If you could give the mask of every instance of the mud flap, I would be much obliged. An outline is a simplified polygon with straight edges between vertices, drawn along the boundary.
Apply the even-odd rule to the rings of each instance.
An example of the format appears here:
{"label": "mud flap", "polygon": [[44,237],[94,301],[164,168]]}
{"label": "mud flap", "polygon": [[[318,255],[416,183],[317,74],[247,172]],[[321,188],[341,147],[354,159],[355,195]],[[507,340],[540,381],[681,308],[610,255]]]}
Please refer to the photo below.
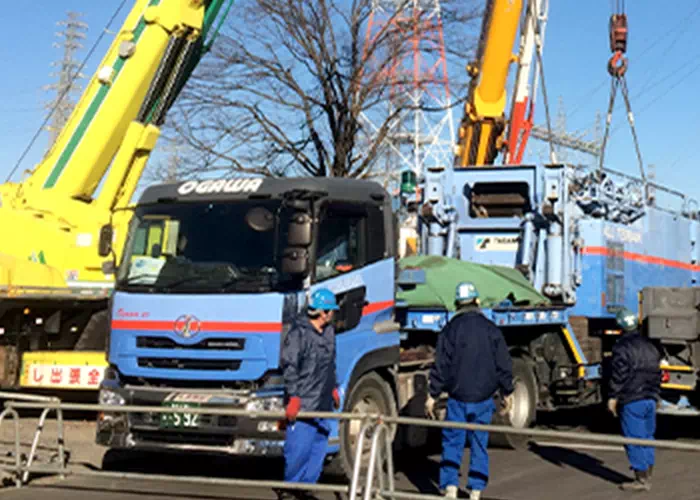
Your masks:
{"label": "mud flap", "polygon": [[76,351],[105,351],[108,334],[109,324],[109,316],[107,310],[94,313],[91,317],[76,343],[75,348]]}
{"label": "mud flap", "polygon": [[0,387],[16,387],[18,380],[20,362],[17,348],[13,346],[0,346]]}

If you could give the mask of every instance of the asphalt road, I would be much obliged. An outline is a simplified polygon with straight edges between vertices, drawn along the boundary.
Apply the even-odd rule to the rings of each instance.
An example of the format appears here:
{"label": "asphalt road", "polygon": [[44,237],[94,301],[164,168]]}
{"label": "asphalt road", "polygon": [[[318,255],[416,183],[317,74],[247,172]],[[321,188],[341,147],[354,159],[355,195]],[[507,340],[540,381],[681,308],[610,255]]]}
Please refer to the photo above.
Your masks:
{"label": "asphalt road", "polygon": [[[484,495],[484,500],[551,500],[572,499],[583,500],[604,498],[610,500],[628,498],[631,494],[619,491],[617,485],[631,478],[623,450],[612,447],[588,446],[581,448],[565,448],[566,444],[542,443],[520,451],[496,449],[490,452],[492,472],[492,479]],[[0,491],[0,498],[10,500],[33,500],[40,496],[54,500],[73,499],[98,500],[210,499],[227,498],[271,500],[277,498],[271,490],[214,485],[146,480],[131,480],[76,476],[62,480],[55,478],[37,479],[23,489],[6,488]],[[201,460],[189,461],[182,457],[165,457],[151,456],[123,465],[122,470],[136,469],[142,472],[180,476],[213,474],[218,477],[259,478],[276,479],[279,473],[279,464],[236,460]],[[658,451],[652,491],[634,497],[653,499],[669,498],[680,499],[700,498],[697,488],[697,455],[682,452]],[[439,455],[426,457],[413,456],[399,467],[397,474],[397,488],[401,490],[437,494]],[[333,495],[318,495],[322,500],[333,500]]]}
{"label": "asphalt road", "polygon": [[[540,442],[522,450],[490,449],[491,481],[484,495],[483,500],[582,500],[602,498],[612,500],[632,497],[648,499],[700,499],[697,485],[698,453],[658,450],[652,491],[639,494],[620,492],[617,485],[632,478],[622,447],[548,442]],[[0,490],[0,500],[34,500],[40,496],[54,500],[70,499],[101,500],[212,499],[226,498],[272,500],[277,497],[272,490],[146,479],[138,480],[75,475],[62,480],[56,477],[35,478],[25,488],[6,487]],[[211,476],[221,478],[263,479],[280,479],[282,470],[282,461],[201,457],[189,455],[174,455],[144,454],[137,456],[103,455],[104,450],[92,445],[94,429],[91,422],[73,422],[65,437],[72,453],[71,464],[74,470],[98,473],[103,468],[116,472],[139,472],[149,474],[164,474],[182,478],[189,476]],[[404,455],[397,456],[397,490],[437,494],[439,455],[431,453]],[[656,437],[698,442],[698,431],[693,421],[687,420],[680,426],[677,421],[662,427]],[[340,478],[326,475],[321,481],[338,483]],[[462,475],[465,481],[469,450],[465,450],[465,468]],[[318,497],[323,500],[336,500],[333,495],[323,494]],[[45,457],[51,450],[47,447]],[[8,438],[3,435],[3,444]]]}

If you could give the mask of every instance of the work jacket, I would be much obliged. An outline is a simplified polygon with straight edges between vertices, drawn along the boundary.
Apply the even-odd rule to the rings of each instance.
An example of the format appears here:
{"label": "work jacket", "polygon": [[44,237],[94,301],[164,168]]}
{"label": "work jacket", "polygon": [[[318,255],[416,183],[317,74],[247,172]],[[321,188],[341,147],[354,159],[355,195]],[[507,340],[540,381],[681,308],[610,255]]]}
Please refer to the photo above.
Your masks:
{"label": "work jacket", "polygon": [[447,392],[451,398],[467,403],[480,402],[491,398],[499,389],[504,396],[513,393],[512,370],[512,360],[500,329],[476,309],[456,314],[445,326],[439,335],[437,345],[436,360],[430,372],[430,394],[435,399],[443,392]]}
{"label": "work jacket", "polygon": [[658,350],[649,339],[635,331],[624,334],[613,346],[612,357],[612,371],[609,386],[609,398],[618,399],[618,405],[644,399],[653,399],[658,400],[660,392],[661,376],[660,361],[661,357]]}
{"label": "work jacket", "polygon": [[310,323],[308,316],[304,314],[296,319],[283,341],[281,356],[281,367],[283,374],[287,398],[298,396],[301,400],[301,411],[331,411],[333,407],[333,389],[337,387],[336,370],[336,345],[334,329],[332,325],[326,326],[321,334]]}

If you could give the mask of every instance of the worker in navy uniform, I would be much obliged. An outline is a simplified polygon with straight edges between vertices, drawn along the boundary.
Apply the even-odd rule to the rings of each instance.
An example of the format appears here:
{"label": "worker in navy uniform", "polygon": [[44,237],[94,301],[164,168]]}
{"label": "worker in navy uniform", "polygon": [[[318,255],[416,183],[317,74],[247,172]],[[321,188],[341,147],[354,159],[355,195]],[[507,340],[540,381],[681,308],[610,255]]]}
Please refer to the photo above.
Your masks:
{"label": "worker in navy uniform", "polygon": [[[434,417],[435,400],[445,391],[448,395],[446,421],[490,424],[495,410],[494,396],[500,390],[504,403],[501,413],[509,412],[513,405],[512,360],[500,329],[480,312],[478,302],[479,293],[472,283],[465,282],[458,285],[456,295],[457,313],[442,330],[438,338],[436,359],[429,376],[429,394],[426,401],[425,409],[428,416]],[[488,431],[469,431],[445,428],[442,432],[442,458],[440,468],[440,487],[447,498],[457,498],[460,472],[466,437],[470,445],[470,460],[467,486],[470,491],[470,500],[479,500],[481,493],[487,485],[489,476]]]}
{"label": "worker in navy uniform", "polygon": [[[298,317],[284,339],[281,354],[281,368],[283,373],[287,402],[286,408],[287,424],[284,451],[284,480],[291,482],[316,483],[320,477],[326,455],[330,428],[326,419],[296,420],[300,411],[331,411],[339,408],[340,401],[336,376],[336,347],[335,334],[332,322],[334,313],[338,308],[335,296],[330,290],[323,288],[315,291],[311,296],[307,311]],[[287,491],[279,491],[280,497],[297,496]]]}
{"label": "worker in navy uniform", "polygon": [[[615,343],[612,353],[612,367],[609,388],[608,410],[616,417],[620,416],[622,432],[625,437],[653,439],[656,425],[656,410],[660,397],[661,374],[660,363],[661,357],[659,351],[649,339],[638,332],[638,320],[635,314],[628,310],[624,309],[617,313],[617,322],[623,331],[622,337]],[[625,445],[627,456],[635,476],[635,481],[620,485],[623,490],[646,491],[651,488],[651,476],[655,460],[654,447]]]}

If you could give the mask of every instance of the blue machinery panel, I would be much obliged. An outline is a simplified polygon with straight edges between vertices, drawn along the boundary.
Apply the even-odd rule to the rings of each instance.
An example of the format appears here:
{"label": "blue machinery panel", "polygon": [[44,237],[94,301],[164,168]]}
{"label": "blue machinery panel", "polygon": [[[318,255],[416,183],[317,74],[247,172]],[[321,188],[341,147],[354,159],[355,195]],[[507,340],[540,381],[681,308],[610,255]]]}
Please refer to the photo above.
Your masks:
{"label": "blue machinery panel", "polygon": [[[487,167],[456,169],[443,178],[452,185],[442,189],[445,194],[450,193],[451,208],[442,211],[455,213],[452,230],[456,248],[453,252],[463,260],[522,268],[537,289],[557,302],[570,307],[570,314],[593,318],[613,318],[616,307],[625,306],[633,310],[638,309],[638,291],[647,286],[698,286],[700,251],[697,242],[700,224],[687,216],[690,200],[681,199],[685,209],[674,211],[643,201],[639,179],[623,176],[621,181],[605,174],[602,183],[591,173],[577,168],[556,166]],[[522,210],[506,216],[489,216],[488,211],[477,207],[473,197],[485,191],[489,194],[511,199],[522,198]],[[446,202],[447,196],[435,205]]]}

